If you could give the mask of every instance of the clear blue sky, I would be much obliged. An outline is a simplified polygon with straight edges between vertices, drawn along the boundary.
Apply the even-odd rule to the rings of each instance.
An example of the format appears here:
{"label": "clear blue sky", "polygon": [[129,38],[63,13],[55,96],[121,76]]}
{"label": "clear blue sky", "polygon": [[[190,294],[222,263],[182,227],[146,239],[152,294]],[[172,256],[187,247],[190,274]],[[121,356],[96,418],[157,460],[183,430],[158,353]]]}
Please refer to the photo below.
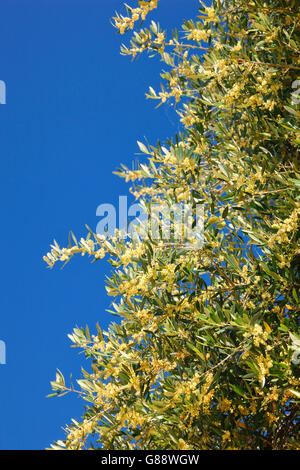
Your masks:
{"label": "clear blue sky", "polygon": [[[1,181],[1,298],[0,339],[6,342],[7,363],[0,366],[0,449],[43,449],[55,440],[64,438],[63,426],[73,418],[80,417],[83,411],[83,402],[70,394],[62,398],[45,398],[51,391],[50,384],[58,367],[67,377],[71,374],[79,379],[81,365],[87,365],[77,349],[71,348],[67,335],[76,326],[88,325],[93,332],[97,321],[105,329],[114,318],[106,312],[111,300],[105,295],[104,278],[111,268],[105,261],[91,264],[88,258],[76,258],[63,269],[48,270],[42,258],[53,239],[64,245],[70,230],[79,236],[86,235],[85,223],[95,230],[97,225],[96,208],[101,203],[117,203],[119,195],[127,195],[129,186],[112,173],[121,163],[130,165],[138,150],[136,142],[146,137],[151,143],[173,136],[178,129],[178,121],[170,108],[164,107],[155,110],[156,102],[144,99],[149,86],[158,87],[161,64],[158,59],[142,58],[132,63],[119,53],[119,46],[127,37],[118,35],[109,22],[115,11],[122,11],[122,0],[1,0],[0,5],[0,79],[5,81],[7,88],[7,104],[0,105]],[[194,14],[198,5],[198,0],[161,0],[161,6],[154,19],[158,18],[163,28],[175,27]]]}

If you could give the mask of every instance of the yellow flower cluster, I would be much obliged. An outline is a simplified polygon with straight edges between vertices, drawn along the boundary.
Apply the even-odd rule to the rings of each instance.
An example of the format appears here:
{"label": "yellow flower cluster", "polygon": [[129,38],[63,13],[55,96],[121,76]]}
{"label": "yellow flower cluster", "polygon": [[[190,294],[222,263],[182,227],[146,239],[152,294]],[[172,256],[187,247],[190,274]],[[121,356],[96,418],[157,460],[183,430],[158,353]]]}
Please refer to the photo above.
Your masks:
{"label": "yellow flower cluster", "polygon": [[[150,286],[149,281],[156,279],[158,274],[158,265],[153,266],[148,268],[147,273],[143,274],[136,278],[132,279],[128,281],[124,281],[119,287],[119,291],[127,296],[128,299],[135,295],[139,294],[140,295],[149,291]],[[127,262],[129,259],[127,257]]]}
{"label": "yellow flower cluster", "polygon": [[160,32],[157,35],[157,36],[154,42],[157,44],[162,44],[164,42],[165,38],[165,37],[164,33]]}
{"label": "yellow flower cluster", "polygon": [[224,432],[222,436],[222,442],[225,443],[226,443],[226,442],[231,440],[231,435],[229,431],[228,430],[224,431]]}
{"label": "yellow flower cluster", "polygon": [[255,324],[254,327],[250,327],[249,331],[243,334],[245,335],[242,336],[247,337],[252,336],[254,345],[258,347],[261,344],[266,345],[266,342],[269,336],[268,332],[263,330],[263,329],[259,324]]}
{"label": "yellow flower cluster", "polygon": [[272,41],[276,40],[277,36],[278,36],[279,28],[275,28],[272,32],[266,35],[264,40],[265,40],[266,43],[272,42]]}
{"label": "yellow flower cluster", "polygon": [[175,87],[169,92],[164,91],[159,93],[158,97],[161,101],[161,103],[165,103],[166,102],[168,98],[170,98],[174,97],[177,103],[179,101],[182,94],[182,91],[180,87],[178,86],[176,87]]}
{"label": "yellow flower cluster", "polygon": [[149,12],[157,8],[157,4],[158,0],[152,0],[149,2],[140,2],[140,8],[130,9],[131,17],[118,16],[113,18],[114,22],[114,26],[118,29],[121,34],[124,34],[127,29],[133,29],[136,22],[140,20],[144,20]]}
{"label": "yellow flower cluster", "polygon": [[143,178],[143,176],[140,170],[131,170],[133,171],[128,170],[126,173],[125,177],[125,181],[127,182],[132,181],[139,180]]}
{"label": "yellow flower cluster", "polygon": [[178,442],[178,449],[181,450],[189,450],[190,448],[190,447],[186,441],[184,441],[181,437]]}
{"label": "yellow flower cluster", "polygon": [[96,403],[101,404],[106,403],[110,400],[115,398],[118,394],[119,392],[119,388],[116,384],[110,383],[109,383],[105,385],[103,384],[97,384],[98,386],[97,396]]}
{"label": "yellow flower cluster", "polygon": [[180,382],[177,386],[174,394],[173,398],[175,401],[179,399],[182,394],[186,396],[189,396],[192,392],[192,394],[195,393],[197,386],[199,385],[200,377],[198,373],[196,373],[192,379],[185,381]]}
{"label": "yellow flower cluster", "polygon": [[230,107],[231,106],[233,105],[235,101],[242,93],[245,86],[245,83],[241,82],[239,83],[237,83],[234,85],[232,87],[227,93],[225,96],[224,101],[225,104]]}
{"label": "yellow flower cluster", "polygon": [[238,52],[242,49],[242,45],[241,42],[238,42],[231,50],[231,52]]}
{"label": "yellow flower cluster", "polygon": [[196,29],[191,30],[187,37],[187,39],[188,39],[200,42],[202,40],[206,41],[208,39],[209,35],[209,31],[207,31],[203,29],[198,29],[194,28]]}
{"label": "yellow flower cluster", "polygon": [[107,252],[103,246],[99,249],[97,249],[96,244],[93,240],[81,238],[79,243],[76,243],[74,247],[68,248],[60,248],[58,244],[55,241],[55,245],[51,245],[52,250],[43,257],[44,261],[52,268],[57,261],[65,262],[69,260],[74,254],[79,253],[83,256],[86,254],[95,256],[95,258],[103,258]]}
{"label": "yellow flower cluster", "polygon": [[219,406],[221,411],[223,412],[227,412],[231,409],[232,403],[232,401],[226,398],[221,398],[223,399],[219,400]]}
{"label": "yellow flower cluster", "polygon": [[238,408],[239,411],[242,416],[244,416],[248,415],[248,410],[245,406],[241,405],[239,405]]}
{"label": "yellow flower cluster", "polygon": [[266,356],[266,357],[262,355],[259,355],[257,361],[259,369],[259,379],[263,384],[266,375],[269,373],[269,369],[273,366],[273,363],[267,353]]}
{"label": "yellow flower cluster", "polygon": [[145,249],[144,245],[140,244],[135,245],[137,246],[130,246],[125,249],[124,253],[120,256],[120,260],[125,267],[130,263],[133,257],[137,257],[137,258],[143,254]]}
{"label": "yellow flower cluster", "polygon": [[73,419],[74,423],[78,427],[71,428],[67,436],[66,445],[68,449],[79,449],[83,447],[85,439],[92,433],[96,426],[99,418],[94,418],[90,419],[85,419],[80,425]]}
{"label": "yellow flower cluster", "polygon": [[276,233],[271,236],[268,242],[269,247],[271,248],[275,246],[276,242],[280,244],[289,243],[289,233],[296,231],[298,226],[299,220],[300,208],[296,207],[288,218],[283,221],[280,225],[276,224],[272,226],[279,229]]}
{"label": "yellow flower cluster", "polygon": [[174,264],[170,264],[161,270],[161,274],[163,278],[167,283],[171,284],[174,282],[175,278],[175,271],[176,265]]}
{"label": "yellow flower cluster", "polygon": [[139,292],[139,287],[144,287],[144,284],[139,286],[137,279],[133,279],[129,281],[126,281],[121,284],[119,289],[121,293],[123,293],[129,298],[135,295]]}
{"label": "yellow flower cluster", "polygon": [[152,320],[153,316],[150,311],[146,309],[143,309],[136,312],[135,311],[135,316],[143,323],[147,323]]}
{"label": "yellow flower cluster", "polygon": [[254,110],[258,107],[259,107],[263,106],[264,102],[262,97],[261,94],[254,94],[250,96],[251,97],[245,99],[245,106],[247,106],[251,107],[252,110]]}
{"label": "yellow flower cluster", "polygon": [[279,393],[278,388],[279,387],[275,386],[273,387],[272,387],[270,392],[266,394],[265,398],[265,402],[277,402],[279,397]]}
{"label": "yellow flower cluster", "polygon": [[142,414],[138,412],[134,409],[125,409],[127,410],[123,413],[122,420],[122,425],[123,425],[127,422],[129,427],[133,427],[134,428],[138,426],[138,427],[142,427],[145,423],[147,420],[145,414]]}
{"label": "yellow flower cluster", "polygon": [[221,20],[220,19],[215,10],[213,7],[206,7],[205,9],[205,13],[206,17],[204,17],[204,23],[217,23]]}
{"label": "yellow flower cluster", "polygon": [[160,374],[161,372],[165,373],[170,371],[176,368],[177,364],[175,361],[171,362],[167,359],[161,359],[155,356],[153,356],[151,361],[148,363],[148,367],[150,367],[149,371],[151,371],[155,376]]}

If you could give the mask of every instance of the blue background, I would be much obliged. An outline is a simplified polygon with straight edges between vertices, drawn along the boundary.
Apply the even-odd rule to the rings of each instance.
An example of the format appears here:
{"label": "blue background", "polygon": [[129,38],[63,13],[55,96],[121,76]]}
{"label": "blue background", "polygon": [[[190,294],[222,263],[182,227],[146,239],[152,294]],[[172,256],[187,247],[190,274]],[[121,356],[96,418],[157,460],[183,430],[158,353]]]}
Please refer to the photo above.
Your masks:
{"label": "blue background", "polygon": [[[71,343],[67,336],[75,327],[88,325],[94,334],[96,321],[105,329],[114,318],[106,310],[111,304],[104,287],[105,275],[110,273],[110,265],[104,261],[91,265],[89,258],[75,258],[63,269],[48,270],[42,259],[54,237],[63,247],[67,244],[68,231],[72,230],[78,237],[86,235],[85,223],[96,231],[96,207],[102,203],[114,203],[117,208],[119,195],[128,195],[129,185],[111,173],[122,163],[129,166],[139,151],[135,141],[146,138],[153,144],[178,132],[178,120],[169,105],[155,109],[156,102],[144,98],[149,86],[159,89],[161,64],[158,58],[150,60],[145,56],[133,62],[120,55],[120,46],[129,37],[118,35],[110,22],[116,10],[125,13],[121,0],[0,0],[0,79],[5,81],[7,88],[7,103],[0,106],[0,133],[1,223],[0,244],[1,256],[0,339],[6,342],[7,364],[0,366],[0,449],[44,449],[56,440],[64,438],[63,426],[72,418],[79,418],[83,411],[83,402],[73,395],[57,398],[45,398],[51,391],[50,384],[58,367],[67,377],[79,378],[81,365],[85,366],[83,357],[77,349],[70,348]],[[184,18],[195,16],[198,0],[162,0],[160,8],[151,18],[159,20],[164,30],[181,25]]]}

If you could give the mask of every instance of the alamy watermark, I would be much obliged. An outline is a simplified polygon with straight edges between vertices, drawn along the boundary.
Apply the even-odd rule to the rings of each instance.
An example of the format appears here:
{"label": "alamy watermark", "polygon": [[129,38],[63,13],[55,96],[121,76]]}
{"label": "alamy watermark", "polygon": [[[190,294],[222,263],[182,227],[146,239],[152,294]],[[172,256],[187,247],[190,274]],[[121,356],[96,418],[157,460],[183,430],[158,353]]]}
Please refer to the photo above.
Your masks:
{"label": "alamy watermark", "polygon": [[5,365],[6,363],[6,345],[4,341],[2,340],[0,340],[0,365]]}
{"label": "alamy watermark", "polygon": [[292,104],[295,105],[299,104],[300,102],[300,80],[296,80],[292,82],[292,88],[296,90],[292,93]]}
{"label": "alamy watermark", "polygon": [[0,104],[6,104],[6,83],[2,80],[0,80]]}
{"label": "alamy watermark", "polygon": [[290,333],[290,337],[292,342],[292,350],[294,351],[292,357],[292,363],[296,365],[299,365],[300,363],[300,337]]}
{"label": "alamy watermark", "polygon": [[[202,247],[204,242],[204,208],[202,204],[188,203],[165,203],[161,204],[155,203],[135,203],[128,206],[127,196],[119,196],[119,205],[118,212],[113,204],[102,204],[97,207],[96,215],[102,218],[97,224],[96,231],[97,235],[114,236],[117,229],[119,234],[120,238],[128,238],[136,241],[149,238],[156,241],[161,241],[172,244],[179,244],[197,249]],[[119,225],[117,228],[117,212]]]}
{"label": "alamy watermark", "polygon": [[[4,341],[2,340],[0,340],[0,365],[2,365],[6,364],[6,345]],[[0,104],[6,104],[6,83],[2,80],[0,80]]]}

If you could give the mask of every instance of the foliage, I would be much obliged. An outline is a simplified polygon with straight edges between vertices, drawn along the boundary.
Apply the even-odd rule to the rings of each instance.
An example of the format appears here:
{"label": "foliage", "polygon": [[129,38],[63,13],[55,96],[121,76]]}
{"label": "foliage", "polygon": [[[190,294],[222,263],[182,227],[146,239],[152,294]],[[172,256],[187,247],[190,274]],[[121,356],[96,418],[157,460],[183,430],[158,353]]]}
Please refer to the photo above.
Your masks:
{"label": "foliage", "polygon": [[[209,8],[202,3],[194,19],[185,21],[181,31],[174,31],[169,37],[154,20],[146,27],[143,23],[149,13],[157,7],[157,1],[139,1],[138,9],[127,6],[127,16],[117,15],[113,22],[121,34],[135,28],[130,44],[122,46],[122,53],[133,57],[145,51],[152,56],[157,54],[166,65],[161,92],[150,89],[148,96],[161,104],[168,100],[175,100],[183,129],[175,138],[157,146],[139,143],[140,150],[147,155],[147,161],[136,170],[121,169],[117,172],[128,181],[135,181],[131,190],[138,200],[171,203],[181,201],[204,204],[205,210],[205,242],[202,248],[152,239],[150,235],[138,242],[115,237],[108,239],[89,230],[88,237],[77,242],[73,235],[68,248],[60,248],[56,242],[45,258],[51,267],[58,261],[69,261],[76,253],[87,254],[96,260],[107,256],[115,271],[107,283],[107,295],[114,296],[113,313],[121,318],[121,322],[112,324],[108,332],[102,332],[98,324],[96,334],[91,336],[88,329],[75,329],[70,337],[74,344],[83,349],[91,364],[91,372],[84,371],[77,391],[88,404],[82,422],[74,421],[67,429],[66,441],[56,443],[52,448],[148,449],[297,449],[297,404],[299,400],[299,367],[297,362],[299,307],[299,221],[300,205],[299,136],[298,119],[300,114],[293,85],[299,74],[299,9],[295,0],[214,0]],[[59,371],[52,389],[59,395],[75,389],[67,384]]]}

